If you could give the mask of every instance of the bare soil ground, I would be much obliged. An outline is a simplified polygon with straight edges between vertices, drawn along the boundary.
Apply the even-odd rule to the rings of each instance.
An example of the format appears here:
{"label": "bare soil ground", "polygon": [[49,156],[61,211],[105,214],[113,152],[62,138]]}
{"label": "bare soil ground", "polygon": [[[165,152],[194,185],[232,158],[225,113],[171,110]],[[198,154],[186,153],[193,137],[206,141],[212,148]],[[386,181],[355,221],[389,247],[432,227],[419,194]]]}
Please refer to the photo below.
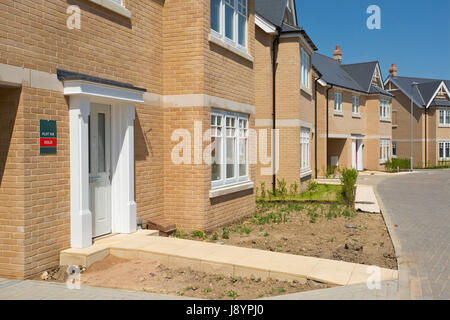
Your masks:
{"label": "bare soil ground", "polygon": [[198,231],[188,235],[177,232],[176,236],[195,240],[217,242],[237,246],[308,256],[344,261],[368,265],[374,265],[391,269],[397,269],[397,262],[394,249],[382,215],[377,215],[358,212],[342,204],[258,203],[257,213],[253,216],[223,228],[218,228],[205,235]]}
{"label": "bare soil ground", "polygon": [[[127,260],[110,256],[102,261],[96,263],[82,273],[81,278],[82,285],[89,286],[113,288],[120,289],[190,297],[195,298],[225,300],[239,299],[246,300],[325,288],[331,287],[325,284],[309,281],[305,284],[301,284],[295,281],[291,282],[274,280],[268,280],[228,277],[220,275],[194,271],[188,268],[176,269],[165,266],[151,260]],[[61,267],[50,272],[47,281],[65,281],[67,277],[65,271],[68,267]]]}

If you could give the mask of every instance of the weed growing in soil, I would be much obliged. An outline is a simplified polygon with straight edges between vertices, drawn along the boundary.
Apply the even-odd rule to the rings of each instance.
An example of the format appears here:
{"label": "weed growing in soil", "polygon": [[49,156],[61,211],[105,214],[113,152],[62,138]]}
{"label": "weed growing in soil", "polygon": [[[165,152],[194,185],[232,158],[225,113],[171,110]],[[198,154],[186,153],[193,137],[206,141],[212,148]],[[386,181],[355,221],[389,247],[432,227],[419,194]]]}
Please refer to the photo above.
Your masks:
{"label": "weed growing in soil", "polygon": [[222,236],[223,239],[229,239],[229,232],[227,228],[223,228],[222,231],[223,231]]}
{"label": "weed growing in soil", "polygon": [[193,237],[199,238],[203,240],[206,238],[206,234],[203,231],[199,230],[193,230],[191,233]]}

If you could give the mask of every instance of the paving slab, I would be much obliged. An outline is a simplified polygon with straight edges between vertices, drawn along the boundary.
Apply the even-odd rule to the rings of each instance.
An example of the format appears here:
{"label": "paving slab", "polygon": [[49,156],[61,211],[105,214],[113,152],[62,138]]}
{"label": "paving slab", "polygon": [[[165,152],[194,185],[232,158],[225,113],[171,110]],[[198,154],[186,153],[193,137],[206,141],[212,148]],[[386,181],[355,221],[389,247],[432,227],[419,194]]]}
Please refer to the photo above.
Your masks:
{"label": "paving slab", "polygon": [[[194,270],[216,272],[221,274],[248,277],[272,278],[282,280],[293,280],[304,281],[310,279],[330,284],[341,285],[365,283],[370,276],[366,271],[367,266],[363,266],[347,262],[273,252],[257,249],[230,246],[204,242],[173,238],[149,236],[150,234],[142,231],[131,235],[120,235],[98,241],[91,247],[84,249],[70,249],[61,252],[61,256],[73,256],[78,254],[82,257],[88,256],[100,248],[104,250],[106,246],[110,254],[127,259],[146,258],[154,259],[174,267],[189,267]],[[383,279],[390,280],[396,280],[397,274],[391,270],[383,269]]]}
{"label": "paving slab", "polygon": [[356,185],[355,205],[355,209],[359,211],[377,214],[381,213],[381,211],[376,197],[372,186],[360,185]]}

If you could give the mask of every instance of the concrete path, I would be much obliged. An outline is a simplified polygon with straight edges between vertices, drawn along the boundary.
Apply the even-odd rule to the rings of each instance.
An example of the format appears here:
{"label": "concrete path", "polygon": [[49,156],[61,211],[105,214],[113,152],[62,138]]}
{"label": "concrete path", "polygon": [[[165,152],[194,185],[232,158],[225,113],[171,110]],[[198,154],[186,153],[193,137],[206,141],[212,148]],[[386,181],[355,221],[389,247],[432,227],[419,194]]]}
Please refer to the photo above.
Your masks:
{"label": "concrete path", "polygon": [[407,174],[383,177],[377,176],[361,176],[357,183],[375,186],[380,201],[380,205],[399,257],[399,294],[402,299],[450,299],[449,277],[450,207],[450,170],[426,170]]}
{"label": "concrete path", "polygon": [[[131,235],[117,235],[97,241],[92,247],[84,249],[69,249],[61,252],[61,265],[82,265],[86,266],[98,259],[102,259],[109,254],[128,259],[152,259],[173,267],[189,267],[194,270],[210,273],[222,274],[228,276],[250,277],[252,276],[264,279],[270,278],[282,280],[296,280],[305,283],[307,278],[329,284],[342,285],[365,284],[371,275],[367,265],[288,254],[255,249],[222,245],[211,243],[172,238],[156,237],[147,231],[142,231]],[[380,280],[395,280],[399,277],[397,270],[380,268]]]}
{"label": "concrete path", "polygon": [[189,298],[140,292],[134,292],[122,290],[105,288],[83,286],[78,290],[71,290],[67,288],[65,284],[53,283],[37,281],[25,281],[0,279],[0,300],[185,300]]}
{"label": "concrete path", "polygon": [[355,209],[359,211],[377,214],[381,213],[379,205],[372,187],[363,185],[357,185],[356,189],[355,202]]}

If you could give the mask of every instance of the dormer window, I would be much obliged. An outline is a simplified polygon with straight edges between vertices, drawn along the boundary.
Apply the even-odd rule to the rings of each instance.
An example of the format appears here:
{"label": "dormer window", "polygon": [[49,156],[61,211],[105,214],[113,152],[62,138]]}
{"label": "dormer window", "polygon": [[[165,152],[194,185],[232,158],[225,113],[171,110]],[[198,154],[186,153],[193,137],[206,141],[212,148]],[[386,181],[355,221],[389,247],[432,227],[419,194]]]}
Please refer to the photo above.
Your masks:
{"label": "dormer window", "polygon": [[228,43],[236,47],[247,49],[247,36],[248,14],[248,0],[210,0],[211,25],[211,29],[214,34]]}

